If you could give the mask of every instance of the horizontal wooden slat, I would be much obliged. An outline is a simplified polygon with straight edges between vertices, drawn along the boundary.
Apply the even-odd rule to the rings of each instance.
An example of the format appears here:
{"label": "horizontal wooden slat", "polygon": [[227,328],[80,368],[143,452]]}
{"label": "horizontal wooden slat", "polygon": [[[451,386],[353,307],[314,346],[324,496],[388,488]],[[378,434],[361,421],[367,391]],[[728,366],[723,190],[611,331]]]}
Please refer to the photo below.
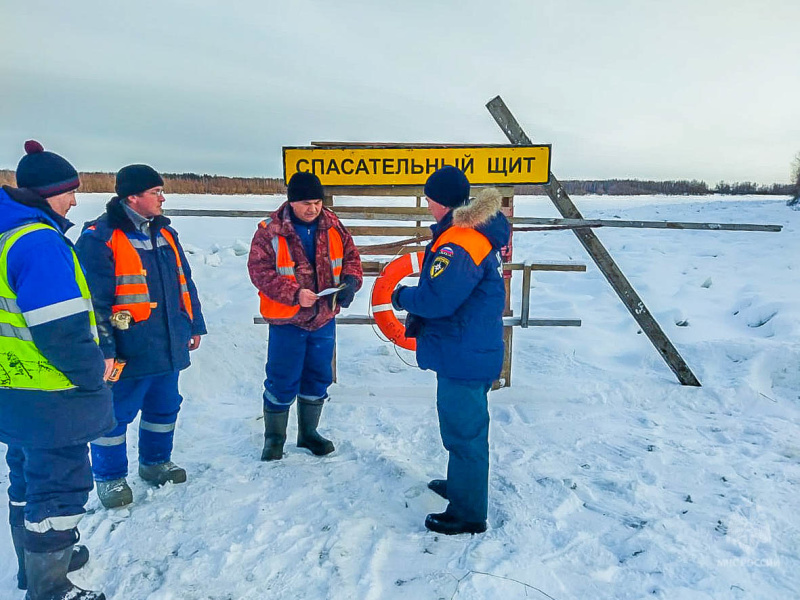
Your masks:
{"label": "horizontal wooden slat", "polygon": [[405,237],[424,236],[428,236],[432,233],[429,227],[417,227],[410,225],[404,226],[347,226],[348,231],[354,236],[401,236]]}
{"label": "horizontal wooden slat", "polygon": [[[581,319],[528,319],[528,327],[547,326],[581,327]],[[337,324],[352,324],[356,325],[371,324],[375,324],[374,318],[364,315],[340,315],[336,317]],[[504,317],[503,322],[505,326],[521,326],[521,318],[517,317]],[[254,324],[266,324],[266,321],[261,317],[253,317]],[[405,315],[398,315],[398,319],[404,323],[405,319]]]}
{"label": "horizontal wooden slat", "polygon": [[[689,230],[781,232],[782,225],[766,224],[693,222],[647,221],[521,217],[513,217],[509,219],[513,225],[535,225],[576,228],[594,228],[599,227]],[[416,221],[432,222],[429,212],[415,207],[372,207],[334,206],[333,209],[345,219]],[[265,210],[167,209],[164,214],[171,216],[245,217],[262,218],[268,217],[271,211]],[[382,235],[404,235],[404,233],[386,233]],[[363,233],[362,235],[381,235],[380,233]],[[524,228],[515,227],[515,230],[524,231]],[[429,233],[427,226],[424,233]]]}
{"label": "horizontal wooden slat", "polygon": [[[586,272],[586,264],[573,263],[539,262],[541,263],[529,263],[528,265],[532,271],[551,271],[574,272]],[[365,275],[377,275],[389,261],[362,261],[362,268]],[[502,266],[507,271],[515,271],[524,269],[526,263],[507,263]]]}
{"label": "horizontal wooden slat", "polygon": [[363,256],[385,256],[402,255],[424,250],[425,246],[423,245],[408,245],[401,248],[387,249],[368,249],[370,248],[359,249],[359,253]]}

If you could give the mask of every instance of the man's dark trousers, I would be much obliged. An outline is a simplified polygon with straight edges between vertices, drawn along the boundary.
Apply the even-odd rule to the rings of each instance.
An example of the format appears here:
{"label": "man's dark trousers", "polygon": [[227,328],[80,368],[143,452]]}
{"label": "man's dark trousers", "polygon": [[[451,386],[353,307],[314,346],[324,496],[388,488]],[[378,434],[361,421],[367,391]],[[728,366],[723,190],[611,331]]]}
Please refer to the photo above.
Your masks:
{"label": "man's dark trousers", "polygon": [[335,346],[335,321],[331,321],[316,331],[308,331],[294,325],[278,325],[270,324],[266,370],[265,390],[263,396],[265,409],[271,412],[287,412],[296,397],[309,402],[318,402],[327,398],[327,391],[333,380],[332,362]]}
{"label": "man's dark trousers", "polygon": [[488,508],[488,483],[489,461],[488,434],[489,429],[488,396],[491,384],[487,382],[455,379],[437,375],[437,406],[442,443],[449,453],[447,472],[447,494],[449,502],[447,512],[464,522],[481,523],[486,521]]}
{"label": "man's dark trousers", "polygon": [[9,475],[10,483],[8,492],[10,503],[9,519],[12,526],[25,525],[25,549],[34,552],[55,552],[78,542],[77,524],[85,512],[84,508],[93,485],[87,444],[66,447],[47,449],[9,446],[6,457],[10,471]]}

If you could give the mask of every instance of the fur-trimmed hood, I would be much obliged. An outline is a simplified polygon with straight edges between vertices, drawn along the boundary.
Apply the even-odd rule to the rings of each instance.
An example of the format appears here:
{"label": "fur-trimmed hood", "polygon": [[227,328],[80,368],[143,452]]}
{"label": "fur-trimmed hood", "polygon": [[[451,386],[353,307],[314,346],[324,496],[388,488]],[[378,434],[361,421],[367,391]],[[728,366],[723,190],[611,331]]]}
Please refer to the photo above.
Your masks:
{"label": "fur-trimmed hood", "polygon": [[467,204],[453,210],[453,225],[457,227],[476,228],[480,225],[486,223],[496,214],[501,211],[502,199],[500,192],[495,188],[484,188]]}
{"label": "fur-trimmed hood", "polygon": [[510,237],[511,229],[509,222],[501,212],[502,204],[502,196],[497,188],[483,188],[469,203],[452,211],[452,226],[476,229],[487,237],[495,249],[499,249],[507,245]]}

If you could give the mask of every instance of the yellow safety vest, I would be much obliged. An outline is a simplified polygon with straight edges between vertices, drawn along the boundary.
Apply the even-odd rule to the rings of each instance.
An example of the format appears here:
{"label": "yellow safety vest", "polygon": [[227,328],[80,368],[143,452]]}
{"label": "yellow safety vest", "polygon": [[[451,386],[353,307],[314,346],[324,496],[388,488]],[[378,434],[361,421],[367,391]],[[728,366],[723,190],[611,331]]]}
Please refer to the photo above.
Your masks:
{"label": "yellow safety vest", "polygon": [[[28,233],[45,229],[58,230],[43,223],[25,224],[0,235],[0,389],[4,388],[49,391],[59,391],[76,387],[65,375],[49,362],[35,345],[29,327],[48,322],[85,311],[89,313],[90,324],[95,342],[99,343],[96,325],[96,319],[87,282],[75,252],[71,249],[75,271],[75,279],[82,297],[59,302],[24,313],[20,309],[16,302],[17,296],[8,284],[8,253],[15,242]],[[71,340],[63,340],[68,344]]]}

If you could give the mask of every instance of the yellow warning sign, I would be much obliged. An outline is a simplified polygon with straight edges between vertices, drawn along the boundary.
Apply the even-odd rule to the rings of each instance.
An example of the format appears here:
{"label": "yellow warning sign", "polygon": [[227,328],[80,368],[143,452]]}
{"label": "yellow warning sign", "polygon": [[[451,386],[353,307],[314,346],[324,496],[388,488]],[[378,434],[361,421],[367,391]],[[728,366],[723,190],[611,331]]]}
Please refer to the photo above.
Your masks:
{"label": "yellow warning sign", "polygon": [[512,146],[499,145],[495,146],[455,146],[433,147],[429,146],[299,147],[283,147],[284,178],[287,182],[295,172],[310,172],[316,174],[325,186],[377,186],[422,185],[433,172],[448,164],[463,170],[472,185],[542,184],[549,182],[551,145]]}

